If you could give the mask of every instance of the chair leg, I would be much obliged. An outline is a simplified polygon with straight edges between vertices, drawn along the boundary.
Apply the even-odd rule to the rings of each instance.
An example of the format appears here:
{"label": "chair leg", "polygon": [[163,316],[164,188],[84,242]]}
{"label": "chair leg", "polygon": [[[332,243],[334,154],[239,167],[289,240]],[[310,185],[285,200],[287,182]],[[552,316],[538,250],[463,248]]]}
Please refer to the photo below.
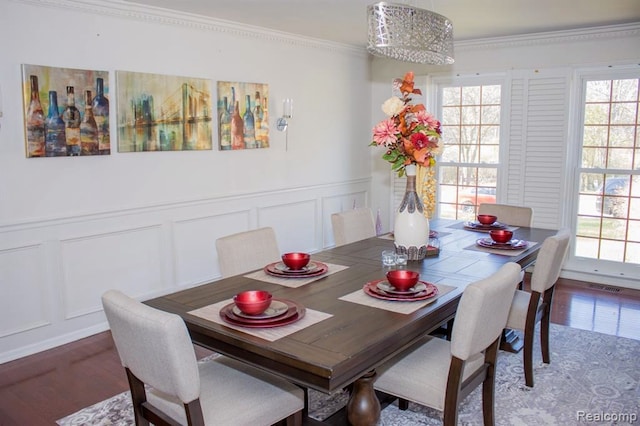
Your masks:
{"label": "chair leg", "polygon": [[294,413],[286,418],[286,426],[301,426],[303,421],[303,416],[302,411],[296,411],[298,412]]}
{"label": "chair leg", "polygon": [[485,358],[485,363],[490,364],[487,368],[486,375],[482,385],[483,420],[485,425],[495,425],[495,419],[494,409],[495,403],[495,365],[497,358],[497,354],[499,346],[499,340],[490,345],[486,351]]}
{"label": "chair leg", "polygon": [[535,328],[535,324],[531,325],[527,324],[525,328],[524,335],[523,360],[523,364],[525,376],[525,380],[526,386],[530,387],[534,387],[533,370],[533,362],[532,358],[533,354],[533,344]]}
{"label": "chair leg", "polygon": [[549,336],[550,318],[550,314],[548,311],[549,307],[547,307],[547,310],[544,314],[541,320],[540,331],[541,348],[542,354],[543,363],[550,364]]}
{"label": "chair leg", "polygon": [[409,405],[409,401],[405,399],[401,398],[399,398],[398,403],[399,410],[403,411],[407,410]]}

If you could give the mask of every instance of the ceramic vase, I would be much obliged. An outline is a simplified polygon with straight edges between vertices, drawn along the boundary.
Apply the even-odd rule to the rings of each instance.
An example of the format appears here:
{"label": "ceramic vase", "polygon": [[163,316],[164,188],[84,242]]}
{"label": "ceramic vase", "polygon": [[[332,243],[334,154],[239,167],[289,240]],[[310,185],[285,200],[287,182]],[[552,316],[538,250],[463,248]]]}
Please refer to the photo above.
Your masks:
{"label": "ceramic vase", "polygon": [[407,181],[405,194],[396,214],[394,226],[394,240],[397,253],[407,254],[409,260],[420,260],[424,259],[427,253],[429,238],[429,221],[425,216],[422,202],[416,191],[416,165],[406,165],[405,170]]}

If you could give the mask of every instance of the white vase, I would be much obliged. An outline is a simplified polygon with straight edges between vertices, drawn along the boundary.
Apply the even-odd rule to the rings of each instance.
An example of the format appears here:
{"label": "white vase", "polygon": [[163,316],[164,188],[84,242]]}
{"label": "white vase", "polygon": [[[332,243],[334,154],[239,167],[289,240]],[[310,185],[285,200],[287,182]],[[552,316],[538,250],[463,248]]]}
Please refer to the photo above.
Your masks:
{"label": "white vase", "polygon": [[406,190],[402,201],[397,211],[394,226],[394,240],[397,253],[407,254],[409,260],[420,260],[424,259],[427,253],[429,238],[429,222],[424,213],[422,202],[416,191],[416,165],[407,165],[405,168],[407,179]]}

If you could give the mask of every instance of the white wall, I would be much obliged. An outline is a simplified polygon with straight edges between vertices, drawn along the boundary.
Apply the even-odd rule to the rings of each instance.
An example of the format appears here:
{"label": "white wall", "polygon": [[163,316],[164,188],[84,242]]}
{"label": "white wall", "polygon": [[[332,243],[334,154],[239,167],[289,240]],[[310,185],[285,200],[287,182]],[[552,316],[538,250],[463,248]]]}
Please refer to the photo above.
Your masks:
{"label": "white wall", "polygon": [[[333,244],[329,217],[332,212],[370,204],[370,63],[365,52],[345,46],[227,24],[154,9],[135,9],[117,2],[19,1],[0,0],[0,81],[4,114],[0,123],[0,363],[82,337],[106,328],[99,297],[108,288],[118,288],[141,299],[216,279],[219,275],[214,243],[219,236],[262,226],[274,226],[282,251],[299,250],[313,252]],[[211,80],[214,95],[217,80],[268,83],[271,148],[230,152],[212,151],[118,153],[114,119],[111,130],[112,154],[108,156],[69,158],[25,158],[21,64],[110,71],[110,97],[115,96],[115,70],[197,77]],[[274,130],[284,97],[294,98],[294,118],[290,120],[287,151],[284,133]],[[110,116],[116,117],[115,102],[112,97]]]}

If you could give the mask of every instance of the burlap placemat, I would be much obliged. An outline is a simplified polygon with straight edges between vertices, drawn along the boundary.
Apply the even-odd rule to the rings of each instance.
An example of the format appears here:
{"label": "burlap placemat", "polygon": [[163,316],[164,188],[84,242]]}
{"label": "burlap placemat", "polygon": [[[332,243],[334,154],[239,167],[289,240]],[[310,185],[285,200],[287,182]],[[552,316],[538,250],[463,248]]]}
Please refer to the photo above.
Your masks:
{"label": "burlap placemat", "polygon": [[339,298],[341,300],[395,312],[399,313],[408,314],[412,313],[421,308],[433,302],[444,295],[457,288],[457,287],[440,284],[434,284],[438,289],[438,295],[429,299],[416,301],[395,301],[379,299],[368,295],[361,289],[348,294]]}
{"label": "burlap placemat", "polygon": [[513,257],[518,256],[528,249],[538,244],[537,242],[526,241],[528,242],[527,247],[522,249],[517,250],[507,249],[497,249],[486,247],[481,246],[477,244],[474,244],[464,248],[466,250],[478,251],[506,256],[511,256]]}
{"label": "burlap placemat", "polygon": [[223,301],[188,312],[190,314],[225,326],[269,341],[274,341],[303,329],[333,316],[333,315],[306,308],[303,318],[291,324],[276,327],[266,328],[249,328],[227,323],[220,318],[220,310],[225,306],[234,301],[231,298]]}
{"label": "burlap placemat", "polygon": [[273,283],[292,288],[297,288],[305,285],[332,274],[349,268],[346,266],[322,262],[328,266],[328,270],[326,274],[307,278],[294,278],[273,276],[268,274],[262,270],[257,271],[244,275],[245,277],[265,282]]}

